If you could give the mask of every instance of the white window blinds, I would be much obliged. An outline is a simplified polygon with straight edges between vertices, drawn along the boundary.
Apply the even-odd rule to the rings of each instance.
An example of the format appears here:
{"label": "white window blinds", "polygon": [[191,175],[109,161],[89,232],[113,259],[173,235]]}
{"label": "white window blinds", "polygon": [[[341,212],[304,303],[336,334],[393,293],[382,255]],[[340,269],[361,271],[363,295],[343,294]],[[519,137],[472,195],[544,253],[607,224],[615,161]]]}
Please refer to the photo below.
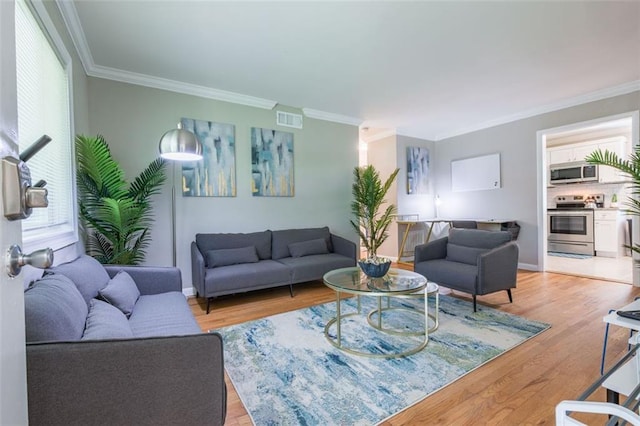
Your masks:
{"label": "white window blinds", "polygon": [[48,246],[56,250],[77,241],[77,221],[75,213],[75,199],[73,165],[73,150],[70,83],[71,78],[69,57],[59,39],[52,25],[44,25],[49,19],[41,6],[36,14],[24,0],[18,0],[16,4],[16,58],[19,148],[22,152],[45,133],[53,139],[48,145],[28,161],[33,183],[43,178],[47,183],[49,207],[33,209],[31,217],[23,221],[23,244],[33,249]]}

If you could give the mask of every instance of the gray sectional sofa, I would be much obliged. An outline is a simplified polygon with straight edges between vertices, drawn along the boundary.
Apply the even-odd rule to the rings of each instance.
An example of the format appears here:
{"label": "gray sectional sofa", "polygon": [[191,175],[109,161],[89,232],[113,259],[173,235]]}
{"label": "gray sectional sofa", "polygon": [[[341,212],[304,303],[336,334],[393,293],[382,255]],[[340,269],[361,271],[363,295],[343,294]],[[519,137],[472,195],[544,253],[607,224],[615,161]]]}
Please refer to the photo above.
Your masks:
{"label": "gray sectional sofa", "polygon": [[27,372],[29,423],[33,425],[48,424],[80,425],[223,424],[226,414],[226,389],[224,380],[222,339],[218,333],[202,333],[182,292],[181,274],[177,268],[104,266],[91,257],[82,256],[72,262],[49,269],[25,290],[25,318],[27,345]]}
{"label": "gray sectional sofa", "polygon": [[288,285],[293,298],[293,284],[321,279],[327,271],[356,265],[356,243],[331,233],[328,227],[317,228],[292,229],[246,233],[220,233],[198,234],[191,246],[192,276],[196,296],[207,298],[207,313],[209,313],[211,299],[218,296],[280,286]]}

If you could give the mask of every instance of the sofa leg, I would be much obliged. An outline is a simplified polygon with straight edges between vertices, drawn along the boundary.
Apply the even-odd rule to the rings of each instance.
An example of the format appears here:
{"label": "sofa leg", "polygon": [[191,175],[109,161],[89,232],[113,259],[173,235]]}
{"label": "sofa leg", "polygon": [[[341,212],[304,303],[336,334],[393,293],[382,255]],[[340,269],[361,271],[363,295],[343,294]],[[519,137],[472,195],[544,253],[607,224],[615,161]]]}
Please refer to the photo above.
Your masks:
{"label": "sofa leg", "polygon": [[507,291],[510,303],[513,303],[512,292],[511,294],[511,289],[507,289],[506,291]]}
{"label": "sofa leg", "polygon": [[477,303],[476,296],[477,298],[476,294],[474,294],[472,295],[473,299],[473,307],[474,313],[477,312]]}
{"label": "sofa leg", "polygon": [[210,306],[211,298],[207,298],[207,303],[206,312],[207,316],[210,312]]}
{"label": "sofa leg", "polygon": [[293,298],[294,296],[292,283],[291,285],[290,283],[289,288],[290,292],[290,296]]}

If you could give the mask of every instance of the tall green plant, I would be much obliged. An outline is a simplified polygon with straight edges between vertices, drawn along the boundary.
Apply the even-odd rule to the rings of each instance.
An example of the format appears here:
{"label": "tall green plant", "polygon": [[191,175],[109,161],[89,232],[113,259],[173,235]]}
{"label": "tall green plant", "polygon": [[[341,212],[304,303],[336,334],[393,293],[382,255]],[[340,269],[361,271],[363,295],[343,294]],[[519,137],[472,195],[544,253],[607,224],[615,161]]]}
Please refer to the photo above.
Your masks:
{"label": "tall green plant", "polygon": [[[616,153],[606,150],[603,152],[599,149],[593,152],[586,157],[586,161],[592,164],[610,166],[622,172],[630,178],[631,188],[631,194],[623,204],[626,207],[625,212],[628,214],[640,216],[640,146],[636,146],[632,154],[626,160],[619,157]],[[640,244],[637,243],[632,246],[625,246],[636,253],[640,253]]]}
{"label": "tall green plant", "polygon": [[360,238],[368,254],[368,259],[377,259],[377,250],[388,237],[388,228],[393,220],[393,216],[397,210],[395,204],[388,204],[384,211],[380,211],[385,202],[385,198],[400,169],[395,170],[384,183],[383,183],[377,170],[371,165],[363,167],[355,167],[354,172],[354,181],[352,185],[353,200],[351,204],[351,210],[356,219],[350,221]]}
{"label": "tall green plant", "polygon": [[77,181],[80,216],[85,233],[87,253],[103,264],[115,264],[138,265],[144,260],[150,241],[149,230],[153,222],[152,207],[149,199],[160,191],[161,186],[166,180],[166,162],[160,158],[151,162],[144,171],[129,184],[125,181],[123,169],[113,158],[106,141],[102,136],[90,137],[78,135],[75,140],[77,167]]}

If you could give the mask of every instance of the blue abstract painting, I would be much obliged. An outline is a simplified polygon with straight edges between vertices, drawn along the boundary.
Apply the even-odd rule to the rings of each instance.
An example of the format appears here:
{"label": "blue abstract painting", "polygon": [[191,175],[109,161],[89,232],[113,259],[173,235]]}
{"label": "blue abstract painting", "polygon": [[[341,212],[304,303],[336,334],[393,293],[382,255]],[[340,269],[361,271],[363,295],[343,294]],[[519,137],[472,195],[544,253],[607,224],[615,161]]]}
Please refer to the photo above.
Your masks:
{"label": "blue abstract painting", "polygon": [[182,196],[207,197],[231,197],[236,196],[235,126],[231,124],[216,123],[210,121],[181,118],[182,128],[192,132],[197,136],[203,147],[203,159],[199,161],[183,163],[182,168]]}
{"label": "blue abstract painting", "polygon": [[429,153],[428,149],[419,147],[407,147],[407,194],[429,194]]}
{"label": "blue abstract painting", "polygon": [[251,131],[252,189],[253,196],[272,196],[289,197],[294,195],[294,164],[293,133],[253,127]]}

